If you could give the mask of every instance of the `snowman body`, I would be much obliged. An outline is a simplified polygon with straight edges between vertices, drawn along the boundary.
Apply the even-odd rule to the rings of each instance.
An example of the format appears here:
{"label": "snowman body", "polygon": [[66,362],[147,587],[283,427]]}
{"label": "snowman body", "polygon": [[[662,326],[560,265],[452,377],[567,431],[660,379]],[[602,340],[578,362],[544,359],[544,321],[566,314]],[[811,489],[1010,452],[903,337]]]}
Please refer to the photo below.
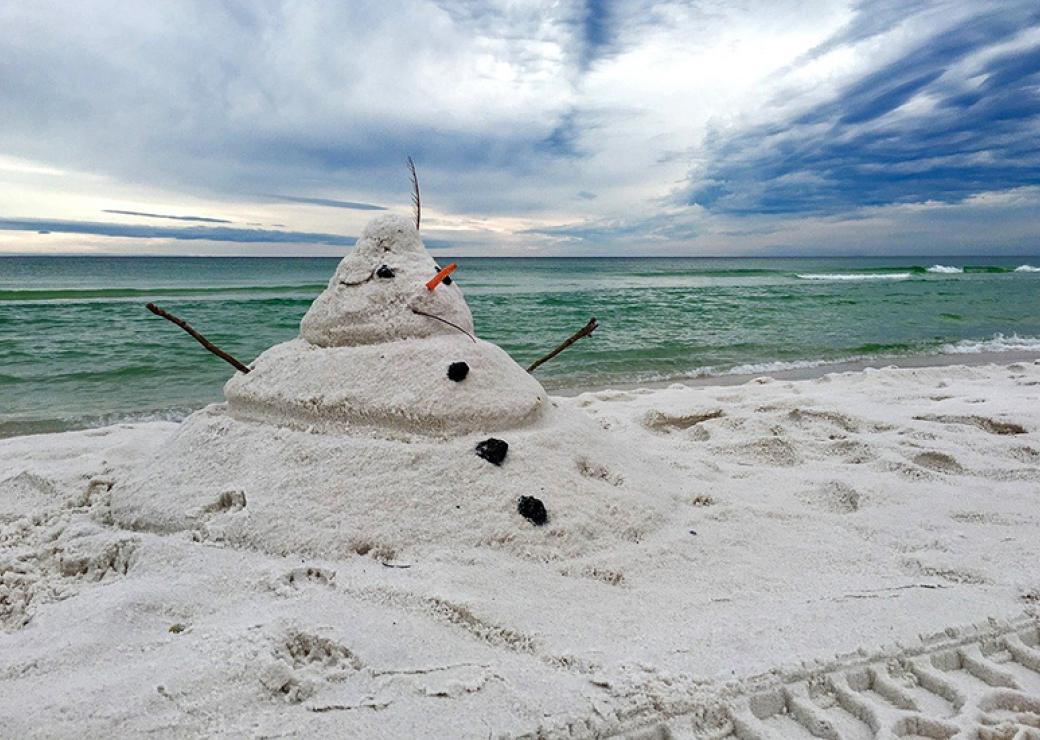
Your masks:
{"label": "snowman body", "polygon": [[[113,485],[108,513],[121,527],[163,533],[190,531],[197,540],[280,555],[420,561],[476,548],[541,562],[558,562],[567,573],[584,573],[590,554],[616,552],[641,541],[661,525],[661,512],[683,485],[668,468],[572,405],[548,399],[541,385],[498,347],[475,337],[472,319],[458,284],[425,285],[438,271],[410,222],[391,216],[373,221],[302,320],[300,336],[269,349],[256,358],[249,373],[237,373],[225,384],[226,403],[211,405],[189,416],[147,465]],[[545,506],[539,518],[522,513],[533,498]],[[478,451],[492,442],[508,455],[493,458]],[[654,481],[653,491],[627,484],[626,480]],[[227,508],[227,500],[243,501],[242,507]]]}

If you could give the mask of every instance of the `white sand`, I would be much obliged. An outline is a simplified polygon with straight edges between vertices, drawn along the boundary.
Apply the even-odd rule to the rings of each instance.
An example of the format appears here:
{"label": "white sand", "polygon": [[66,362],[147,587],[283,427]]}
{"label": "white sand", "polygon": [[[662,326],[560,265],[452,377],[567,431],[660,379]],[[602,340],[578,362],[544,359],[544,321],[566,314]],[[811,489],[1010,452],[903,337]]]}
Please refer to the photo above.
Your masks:
{"label": "white sand", "polygon": [[[552,513],[576,475],[615,506],[619,500],[651,518],[642,532],[553,548],[551,539],[571,518],[593,514],[565,507],[554,515],[558,527],[535,528],[515,514],[487,526],[463,513],[463,526],[442,531],[446,500],[424,498],[419,474],[408,507],[427,508],[438,536],[391,554],[379,546],[394,539],[396,517],[416,529],[422,520],[391,504],[372,518],[371,549],[322,557],[274,553],[243,526],[255,497],[215,499],[204,517],[166,534],[110,525],[112,489],[147,472],[152,454],[170,451],[184,431],[167,422],[0,441],[0,723],[4,736],[244,735],[476,737],[621,733],[667,724],[673,736],[722,736],[735,727],[745,736],[808,737],[791,712],[821,712],[851,737],[870,737],[838,700],[850,679],[857,698],[885,704],[862,678],[894,675],[919,698],[921,712],[948,730],[1033,711],[1021,696],[1040,696],[1040,675],[1012,659],[1005,619],[1025,635],[1023,662],[1036,655],[1036,606],[1040,598],[1040,364],[998,366],[867,371],[796,382],[757,381],[742,386],[594,393],[557,401],[563,411],[587,413],[604,431],[604,445],[626,448],[649,464],[634,469],[595,446],[587,459],[555,459],[560,486],[540,493]],[[500,467],[472,467],[464,454],[455,465],[458,509],[508,510],[508,496],[492,499],[479,474],[488,471],[512,491],[531,473],[519,454]],[[922,659],[963,694],[959,705],[916,686],[922,679],[889,657],[925,651],[918,636],[981,621],[986,656],[971,664],[973,632],[950,630]],[[376,498],[345,483],[336,502],[343,509],[377,505]],[[277,489],[286,520],[299,521],[293,479]],[[1019,679],[1019,689],[985,687],[986,664]],[[816,659],[813,682],[802,683],[799,662]],[[420,471],[434,453],[419,449],[412,464]],[[160,501],[167,481],[155,478],[153,495]],[[798,696],[817,691],[808,710]],[[482,542],[487,527],[502,536]],[[869,653],[834,660],[863,647]]]}
{"label": "white sand", "polygon": [[[154,423],[0,441],[0,737],[214,736],[399,737],[595,736],[647,732],[656,737],[1029,737],[1040,724],[1040,654],[1036,616],[1040,590],[1040,363],[862,371],[800,381],[755,380],[740,386],[597,392],[556,400],[499,348],[477,339],[459,286],[425,287],[435,268],[409,222],[387,216],[374,221],[302,322],[301,337],[268,350],[224,387],[228,402],[197,411],[182,424]],[[476,456],[475,447],[490,435],[510,444],[501,466]],[[549,520],[539,527],[517,510],[525,495],[543,501]],[[449,380],[447,367],[462,360],[470,367],[465,380]],[[393,268],[393,277],[374,276],[381,263]]]}

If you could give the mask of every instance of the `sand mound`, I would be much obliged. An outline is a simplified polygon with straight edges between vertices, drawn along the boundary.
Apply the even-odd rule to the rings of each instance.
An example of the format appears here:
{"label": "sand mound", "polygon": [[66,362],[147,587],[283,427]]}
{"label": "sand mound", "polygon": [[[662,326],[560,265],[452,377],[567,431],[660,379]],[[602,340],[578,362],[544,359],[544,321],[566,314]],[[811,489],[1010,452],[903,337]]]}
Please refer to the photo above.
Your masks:
{"label": "sand mound", "polygon": [[[537,419],[547,399],[539,382],[518,367],[501,348],[481,340],[476,342],[457,332],[451,335],[352,347],[319,348],[299,338],[270,348],[257,359],[253,372],[234,376],[224,388],[232,417],[306,429],[345,432],[363,427],[387,434],[402,432],[435,435],[467,433],[484,429],[508,429]],[[465,380],[457,383],[448,378],[447,367],[455,362],[464,362],[470,370]]]}
{"label": "sand mound", "polygon": [[[444,441],[416,438],[408,442],[361,435],[315,434],[236,420],[218,405],[191,416],[149,469],[147,476],[112,491],[112,512],[116,520],[129,528],[166,532],[189,529],[199,539],[217,541],[276,554],[301,553],[316,557],[341,557],[362,553],[384,561],[405,561],[429,550],[447,547],[484,547],[542,561],[574,557],[612,545],[639,541],[654,529],[660,517],[643,492],[584,475],[591,459],[601,467],[639,468],[641,481],[654,474],[641,463],[601,438],[593,424],[579,415],[553,409],[540,424],[508,433],[509,455],[498,467],[473,454],[479,434]],[[520,496],[536,496],[547,506],[549,521],[538,527],[520,516],[517,505]]]}
{"label": "sand mound", "polygon": [[[444,321],[448,321],[473,334],[473,324],[470,312],[457,285],[453,283],[443,284],[433,291],[424,291],[420,288],[437,273],[438,267],[426,251],[414,226],[406,219],[395,216],[384,216],[374,220],[366,227],[351,253],[341,261],[327,288],[314,302],[301,323],[301,337],[319,347],[341,347],[385,342],[404,337],[422,337],[451,334],[458,331]],[[442,322],[414,312],[412,308],[441,317]]]}
{"label": "sand mound", "polygon": [[[636,480],[661,479],[579,410],[553,407],[539,383],[496,346],[473,337],[471,316],[457,284],[425,285],[437,269],[410,223],[398,217],[382,217],[371,224],[301,323],[301,336],[260,354],[248,374],[238,373],[224,387],[228,401],[192,415],[144,473],[116,486],[110,499],[114,521],[130,528],[163,532],[190,530],[198,537],[279,554],[300,553],[326,557],[362,554],[390,562],[442,547],[486,547],[528,558],[557,560],[644,538],[656,525],[663,500],[625,487],[628,470],[637,471]],[[508,445],[505,460],[481,458],[476,446],[491,437]],[[548,511],[545,523],[538,502]]]}

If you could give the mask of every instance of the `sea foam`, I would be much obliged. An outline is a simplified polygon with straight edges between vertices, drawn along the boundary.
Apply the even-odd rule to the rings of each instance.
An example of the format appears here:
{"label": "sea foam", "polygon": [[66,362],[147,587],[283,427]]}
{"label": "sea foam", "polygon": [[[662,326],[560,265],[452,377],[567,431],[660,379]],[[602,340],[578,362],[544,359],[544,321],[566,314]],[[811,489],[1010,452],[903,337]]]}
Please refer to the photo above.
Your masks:
{"label": "sea foam", "polygon": [[940,353],[959,354],[971,354],[987,352],[1008,352],[1013,351],[1040,352],[1040,337],[1024,337],[1014,333],[1009,335],[998,333],[989,339],[983,340],[962,340],[958,342],[944,345],[938,349]]}
{"label": "sea foam", "polygon": [[797,274],[797,278],[805,280],[828,281],[864,281],[887,280],[905,280],[911,278],[911,273],[907,272],[900,272],[898,273],[885,273],[861,274],[851,273],[819,273]]}
{"label": "sea foam", "polygon": [[946,274],[959,274],[964,272],[964,268],[937,264],[927,268],[927,272],[931,273]]}

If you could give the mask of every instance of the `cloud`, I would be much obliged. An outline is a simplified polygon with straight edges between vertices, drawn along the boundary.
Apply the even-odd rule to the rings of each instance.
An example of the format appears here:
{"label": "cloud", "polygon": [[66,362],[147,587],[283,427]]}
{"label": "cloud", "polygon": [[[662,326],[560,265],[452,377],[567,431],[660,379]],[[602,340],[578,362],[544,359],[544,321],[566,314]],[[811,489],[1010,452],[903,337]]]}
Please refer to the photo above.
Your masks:
{"label": "cloud", "polygon": [[[286,223],[279,231],[229,229],[204,238],[193,228],[139,238],[211,239],[220,251],[265,234],[303,234],[298,243],[360,231],[369,211],[408,208],[409,184],[403,158],[416,157],[433,244],[448,234],[489,255],[506,250],[720,250],[792,233],[791,219],[830,219],[828,229],[854,229],[858,211],[890,208],[891,219],[910,219],[895,206],[914,203],[962,204],[978,193],[1001,193],[1038,183],[1040,24],[1035,0],[981,4],[972,0],[631,0],[403,0],[394,4],[271,0],[259,4],[185,0],[177,4],[42,0],[0,6],[0,199],[7,211],[65,225],[45,241],[59,246],[61,232],[121,236],[113,230],[139,228],[90,221],[104,203],[131,203],[143,210],[120,214],[220,225],[225,219],[163,213],[218,212],[240,225]],[[936,221],[919,249],[933,251],[957,240]],[[795,230],[810,249],[823,230]],[[347,193],[357,201],[308,195]],[[290,237],[270,236],[291,252]]]}
{"label": "cloud", "polygon": [[[26,218],[18,219],[0,217],[0,231],[14,231],[35,232],[41,234],[77,234],[130,239],[166,239],[190,241],[202,241],[229,244],[265,244],[342,246],[353,247],[357,237],[336,234],[278,230],[196,226],[180,228],[83,221]],[[427,248],[437,250],[457,248],[460,242],[453,240],[429,238],[424,236],[423,241]]]}
{"label": "cloud", "polygon": [[539,149],[554,155],[565,156],[581,156],[578,146],[579,137],[585,132],[585,128],[579,125],[578,110],[571,110],[560,117],[555,126],[540,143]]}
{"label": "cloud", "polygon": [[677,241],[690,240],[696,237],[703,227],[698,224],[698,215],[695,211],[685,210],[632,216],[625,218],[594,220],[554,226],[528,229],[524,233],[546,237],[565,243],[578,245],[603,253],[611,253],[627,249],[637,252],[673,244]]}
{"label": "cloud", "polygon": [[[944,26],[934,26],[909,48],[841,89],[835,97],[815,104],[787,120],[771,121],[731,135],[718,134],[709,143],[708,165],[694,174],[681,199],[715,211],[734,214],[840,212],[866,206],[929,201],[955,203],[980,192],[1016,188],[1040,183],[1040,38],[1036,35],[1040,14],[1034,3],[1019,3],[962,18]],[[874,24],[870,33],[882,33]]]}
{"label": "cloud", "polygon": [[357,237],[331,234],[273,230],[194,226],[190,227],[165,227],[112,223],[39,219],[32,218],[22,219],[0,218],[0,231],[29,231],[55,233],[80,234],[139,239],[162,239],[250,243],[311,244],[343,246],[353,246]]}
{"label": "cloud", "polygon": [[104,213],[145,217],[196,222],[229,224],[233,222],[229,220],[198,216],[185,216],[151,213],[125,210],[109,209],[103,209]]}
{"label": "cloud", "polygon": [[615,40],[615,32],[611,25],[611,3],[607,0],[585,0],[579,12],[581,29],[579,58],[581,69],[588,69],[597,59],[610,49]]}
{"label": "cloud", "polygon": [[289,181],[328,190],[350,180],[378,201],[408,189],[401,162],[409,152],[429,175],[494,170],[500,179],[512,169],[528,170],[541,155],[540,145],[570,107],[568,10],[549,2],[521,7],[472,5],[472,12],[451,12],[436,3],[406,0],[393,13],[380,4],[324,4],[275,1],[254,6],[187,0],[180,6],[126,6],[114,0],[94,0],[70,9],[59,3],[0,6],[0,88],[5,114],[0,129],[4,148],[34,162],[61,162],[71,168],[183,190],[204,190],[216,196],[233,197],[258,191],[276,193]]}
{"label": "cloud", "polygon": [[265,197],[281,201],[353,210],[372,211],[388,210],[385,207],[371,204],[322,198],[317,198],[272,194],[263,196]]}
{"label": "cloud", "polygon": [[852,18],[837,32],[799,58],[795,64],[796,66],[824,56],[831,52],[881,36],[904,24],[910,19],[936,6],[927,0],[859,0],[854,4]]}

